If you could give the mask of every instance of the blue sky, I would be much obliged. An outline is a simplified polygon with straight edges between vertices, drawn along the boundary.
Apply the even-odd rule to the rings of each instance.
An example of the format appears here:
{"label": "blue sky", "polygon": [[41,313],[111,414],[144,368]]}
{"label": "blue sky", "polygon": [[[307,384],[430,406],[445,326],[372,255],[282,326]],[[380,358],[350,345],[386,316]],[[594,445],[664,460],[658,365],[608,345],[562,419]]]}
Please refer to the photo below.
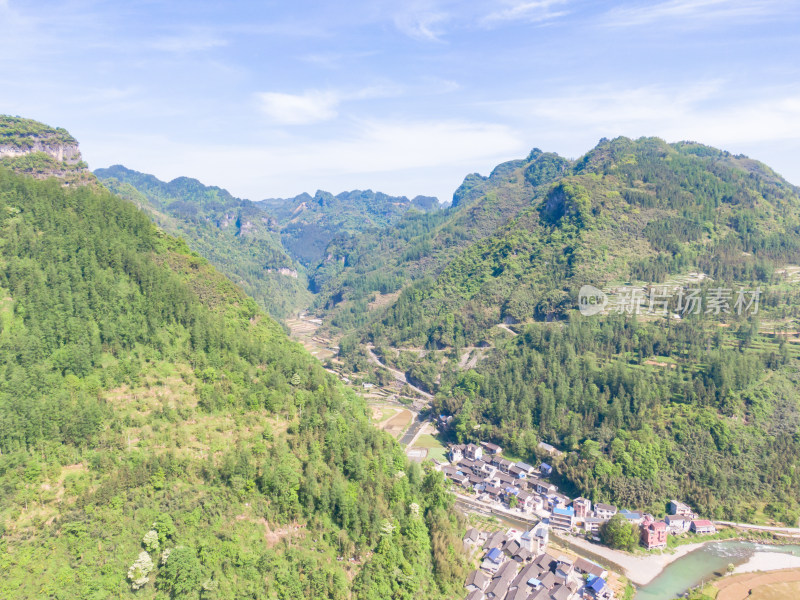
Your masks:
{"label": "blue sky", "polygon": [[401,195],[430,194],[448,200],[467,172],[488,173],[498,162],[525,156],[533,146],[576,158],[594,146],[601,137],[655,135],[674,141],[689,138],[761,159],[797,185],[800,181],[800,3],[795,0],[657,0],[653,1],[511,0],[454,1],[438,0],[319,2],[88,1],[0,0],[0,112],[27,116],[69,129],[80,140],[83,153],[92,168],[118,163],[168,179],[185,174],[251,199],[294,195],[304,191],[370,188]]}

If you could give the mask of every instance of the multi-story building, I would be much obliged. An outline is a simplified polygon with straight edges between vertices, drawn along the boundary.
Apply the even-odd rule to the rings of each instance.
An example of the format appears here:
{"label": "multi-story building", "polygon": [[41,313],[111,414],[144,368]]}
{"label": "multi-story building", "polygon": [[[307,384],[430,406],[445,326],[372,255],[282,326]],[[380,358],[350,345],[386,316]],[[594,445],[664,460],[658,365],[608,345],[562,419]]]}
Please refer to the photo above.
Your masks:
{"label": "multi-story building", "polygon": [[564,508],[553,508],[550,519],[550,526],[561,529],[570,530],[574,523],[574,510],[571,506]]}
{"label": "multi-story building", "polygon": [[665,522],[661,521],[656,521],[648,515],[642,524],[640,534],[640,538],[642,543],[648,550],[653,549],[666,548],[667,544],[667,526]]}

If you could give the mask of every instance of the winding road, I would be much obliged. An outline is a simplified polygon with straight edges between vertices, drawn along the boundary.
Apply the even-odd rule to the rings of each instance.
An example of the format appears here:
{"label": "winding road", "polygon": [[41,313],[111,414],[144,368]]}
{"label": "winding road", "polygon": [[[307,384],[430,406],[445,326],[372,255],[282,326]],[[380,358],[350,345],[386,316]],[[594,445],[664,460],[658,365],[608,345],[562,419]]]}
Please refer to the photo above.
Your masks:
{"label": "winding road", "polygon": [[713,521],[714,524],[740,528],[787,534],[789,535],[800,536],[800,528],[796,528],[772,526],[768,526],[722,521]]}
{"label": "winding road", "polygon": [[369,356],[369,361],[377,365],[390,372],[397,381],[407,385],[416,392],[428,400],[432,400],[434,397],[429,393],[410,383],[404,373],[400,371],[388,366],[382,362],[374,352],[372,344],[366,346]]}

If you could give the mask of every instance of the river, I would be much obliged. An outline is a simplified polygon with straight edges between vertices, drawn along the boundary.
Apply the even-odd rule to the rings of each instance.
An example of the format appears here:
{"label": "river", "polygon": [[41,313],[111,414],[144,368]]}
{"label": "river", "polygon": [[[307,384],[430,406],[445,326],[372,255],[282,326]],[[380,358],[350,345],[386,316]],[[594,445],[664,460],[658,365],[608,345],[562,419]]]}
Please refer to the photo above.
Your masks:
{"label": "river", "polygon": [[680,596],[689,589],[704,582],[717,578],[719,574],[725,574],[728,564],[732,563],[736,566],[744,564],[757,554],[772,553],[800,557],[800,545],[784,545],[776,546],[740,541],[722,541],[710,543],[690,553],[667,566],[661,574],[648,584],[639,588],[634,600],[671,600]]}

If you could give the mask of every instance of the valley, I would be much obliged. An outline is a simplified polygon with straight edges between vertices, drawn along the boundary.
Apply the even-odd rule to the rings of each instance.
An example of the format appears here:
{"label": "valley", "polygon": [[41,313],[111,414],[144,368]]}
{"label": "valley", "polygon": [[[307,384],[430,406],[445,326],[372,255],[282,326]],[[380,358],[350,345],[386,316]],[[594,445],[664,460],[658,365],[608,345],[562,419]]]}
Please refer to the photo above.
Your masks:
{"label": "valley", "polygon": [[[557,467],[566,484],[583,493],[653,511],[671,494],[689,498],[718,519],[797,522],[800,504],[772,503],[764,497],[781,498],[776,474],[757,482],[743,474],[743,457],[757,458],[760,473],[773,467],[772,452],[753,424],[793,447],[785,425],[800,418],[797,404],[782,402],[795,384],[792,365],[798,358],[795,277],[800,256],[798,191],[759,162],[695,143],[667,144],[655,138],[605,140],[581,158],[573,161],[534,148],[527,158],[501,164],[487,177],[468,175],[449,206],[437,207],[429,200],[397,201],[379,193],[314,194],[257,203],[237,200],[221,222],[213,211],[199,223],[212,233],[253,214],[269,228],[308,290],[283,302],[286,329],[345,384],[377,406],[398,403],[426,421],[443,413],[454,418],[442,441],[492,439],[526,460],[541,459],[540,441],[566,452]],[[149,177],[118,167],[98,175],[116,187],[123,181],[156,206]],[[607,298],[602,315],[583,316],[578,309],[577,289],[588,283]],[[715,465],[710,471],[692,459],[685,447],[690,439],[695,453]],[[249,286],[269,288],[272,283],[239,271]],[[410,422],[389,428],[401,440]],[[196,249],[214,260],[205,240]],[[711,437],[695,429],[698,422],[707,423]],[[196,191],[215,190],[195,183]]]}
{"label": "valley", "polygon": [[[223,520],[205,525],[262,529],[270,548],[281,543],[299,548],[310,534],[328,540],[314,552],[338,554],[346,578],[359,581],[382,560],[362,531],[387,527],[379,514],[343,517],[352,467],[345,461],[322,487],[314,483],[322,458],[304,431],[316,427],[325,444],[374,445],[421,487],[404,498],[431,496],[426,523],[451,549],[461,543],[463,517],[444,513],[455,503],[468,514],[535,527],[553,520],[557,509],[516,507],[507,490],[496,498],[454,480],[497,476],[449,463],[452,450],[477,441],[501,444],[516,464],[545,464],[561,492],[542,496],[550,504],[583,496],[660,517],[667,499],[679,497],[719,524],[772,536],[795,527],[800,516],[794,466],[800,455],[793,432],[800,423],[797,395],[800,217],[799,192],[759,163],[701,146],[619,138],[605,141],[576,162],[534,149],[526,159],[499,165],[489,177],[468,176],[449,207],[367,191],[252,202],[184,177],[167,183],[120,166],[77,175],[83,186],[72,192],[7,178],[39,198],[41,215],[12,202],[7,208],[7,232],[36,217],[36,227],[53,227],[48,201],[72,207],[64,214],[96,219],[93,206],[118,206],[120,235],[142,258],[124,258],[156,279],[173,300],[156,314],[153,291],[133,341],[121,335],[119,317],[94,317],[100,326],[49,358],[65,394],[84,406],[97,394],[94,424],[74,425],[125,464],[138,452],[153,457],[147,476],[131,486],[151,485],[168,502],[171,461],[180,461],[214,495],[232,503]],[[24,483],[15,497],[22,513],[5,512],[16,545],[41,522],[57,528],[73,506],[93,502],[92,490],[127,474],[87,471],[93,451],[69,437],[74,449],[58,467],[21,481],[43,482],[38,496]],[[18,307],[32,286],[7,269],[1,323],[7,344],[21,344],[20,332],[39,323]],[[320,428],[331,408],[348,423],[344,439],[330,440]],[[463,583],[469,564],[458,553],[450,554],[450,591]],[[175,513],[184,538],[195,545],[208,544],[187,514]],[[321,522],[305,511],[324,505],[323,488],[344,494]],[[603,298],[598,311],[584,314],[578,296],[584,285]],[[271,558],[291,573],[311,557],[302,553]],[[28,164],[17,155],[3,159],[8,167],[27,174]],[[609,575],[618,596],[629,593],[620,573]],[[229,586],[224,572],[210,566],[204,571]],[[296,491],[285,496],[278,482],[288,478]],[[65,180],[74,176],[57,166],[51,175]],[[5,260],[24,260],[24,244]],[[142,492],[130,492],[115,503],[133,502]],[[393,474],[372,492],[381,498]],[[666,565],[641,558],[655,573]],[[278,461],[270,469],[261,460],[265,453]],[[523,534],[512,526],[506,544]],[[219,470],[202,474],[203,460]],[[527,489],[523,477],[512,490]]]}

